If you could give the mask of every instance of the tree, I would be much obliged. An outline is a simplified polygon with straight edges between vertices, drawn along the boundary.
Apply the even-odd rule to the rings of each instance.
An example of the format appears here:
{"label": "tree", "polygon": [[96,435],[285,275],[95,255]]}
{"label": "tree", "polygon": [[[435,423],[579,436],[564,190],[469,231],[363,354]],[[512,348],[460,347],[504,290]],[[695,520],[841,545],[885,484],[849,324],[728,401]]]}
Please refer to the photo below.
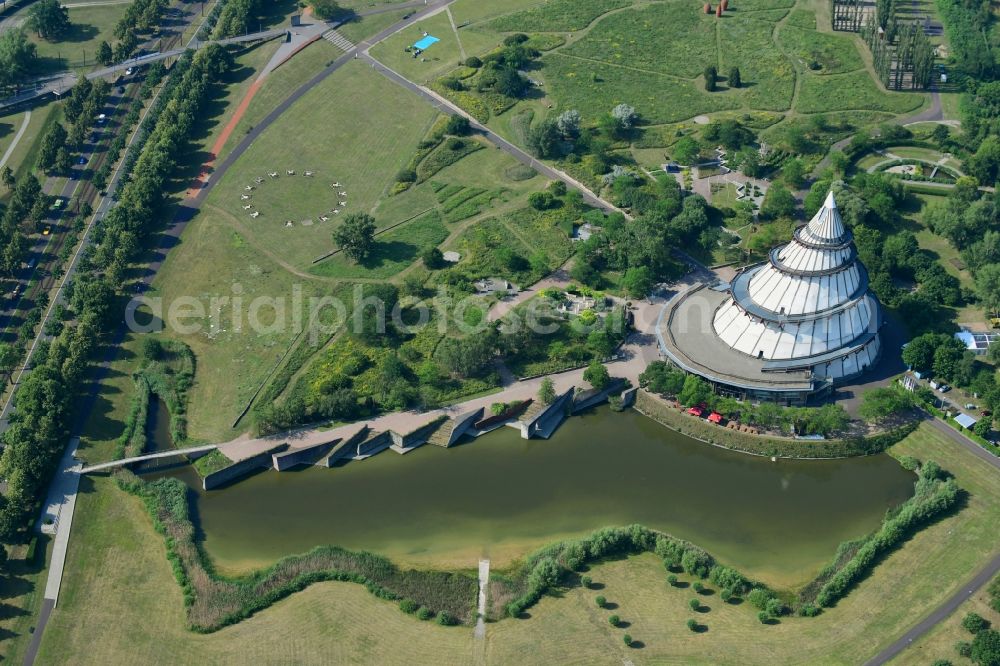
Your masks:
{"label": "tree", "polygon": [[40,37],[49,41],[56,41],[68,32],[71,27],[68,10],[64,8],[59,0],[40,0],[29,7],[26,26]]}
{"label": "tree", "polygon": [[494,335],[488,334],[479,334],[460,339],[454,338],[446,338],[441,344],[437,352],[437,356],[444,365],[452,374],[466,378],[480,374],[491,364],[496,350],[496,340]]}
{"label": "tree", "polygon": [[741,77],[740,69],[735,66],[730,69],[727,81],[730,88],[740,88],[742,84]]}
{"label": "tree", "polygon": [[578,137],[580,133],[581,119],[579,112],[575,109],[562,112],[556,119],[556,126],[564,138],[572,140]]}
{"label": "tree", "polygon": [[626,646],[631,646],[633,642],[633,637],[629,634],[627,633],[623,635],[623,641]]}
{"label": "tree", "polygon": [[979,268],[976,275],[976,291],[983,305],[988,312],[994,313],[1000,310],[1000,263],[996,264],[989,264]]}
{"label": "tree", "polygon": [[643,298],[650,293],[653,283],[653,278],[652,273],[648,266],[639,266],[627,269],[622,279],[622,285],[627,297]]}
{"label": "tree", "polygon": [[356,262],[361,262],[367,259],[375,243],[374,237],[376,229],[375,221],[370,215],[363,213],[351,213],[346,218],[344,223],[333,232],[333,240],[346,255]]}
{"label": "tree", "polygon": [[459,136],[467,136],[471,131],[471,124],[467,117],[457,114],[449,116],[445,129],[448,134]]}
{"label": "tree", "polygon": [[9,165],[5,165],[1,171],[0,169],[0,181],[9,191],[13,189],[16,182],[15,176],[13,171]]}
{"label": "tree", "polygon": [[697,632],[699,628],[697,621],[692,618],[686,621],[686,625],[689,630],[693,632]]}
{"label": "tree", "polygon": [[701,149],[697,141],[688,135],[678,140],[674,145],[672,151],[673,158],[679,163],[685,165],[691,165],[697,160]]}
{"label": "tree", "polygon": [[600,390],[607,386],[610,382],[610,376],[606,367],[595,359],[584,372],[584,380],[591,384],[593,388]]}
{"label": "tree", "polygon": [[706,91],[713,92],[717,90],[717,81],[718,77],[717,68],[714,66],[707,66],[704,71],[704,83]]}
{"label": "tree", "polygon": [[950,381],[954,381],[955,377],[959,370],[960,364],[966,351],[964,346],[960,341],[950,338],[935,350],[932,368],[933,373],[936,377]]}
{"label": "tree", "polygon": [[316,17],[325,20],[329,20],[335,17],[341,10],[338,4],[333,0],[308,0],[309,5],[313,8],[313,12]]}
{"label": "tree", "polygon": [[797,158],[791,158],[786,161],[782,167],[782,176],[786,183],[791,187],[797,189],[801,188],[804,184],[805,180],[805,169],[803,163]]}
{"label": "tree", "polygon": [[105,66],[109,66],[114,62],[113,57],[113,51],[111,45],[106,41],[101,41],[98,47],[96,57],[99,63]]}
{"label": "tree", "polygon": [[529,147],[536,156],[542,158],[552,158],[561,155],[562,137],[556,122],[550,119],[545,119],[530,131],[527,139],[527,143]]}
{"label": "tree", "polygon": [[699,405],[703,403],[707,403],[712,396],[712,390],[710,384],[696,375],[686,375],[684,381],[683,387],[677,396],[678,400],[685,405]]}
{"label": "tree", "polygon": [[974,612],[970,612],[964,616],[961,623],[963,628],[971,634],[976,634],[985,629],[989,628],[990,624],[985,618]]}
{"label": "tree", "polygon": [[0,343],[0,373],[7,374],[11,373],[15,366],[20,356],[19,352],[10,343]]}
{"label": "tree", "polygon": [[421,258],[425,266],[429,269],[433,270],[441,268],[445,265],[443,254],[440,249],[434,246],[428,248],[421,253]]}
{"label": "tree", "polygon": [[59,150],[65,146],[68,137],[68,133],[61,123],[54,123],[43,138],[39,151],[38,160],[38,167],[46,171],[53,169],[56,166]]}
{"label": "tree", "polygon": [[767,218],[774,219],[780,217],[789,217],[794,214],[796,204],[795,199],[791,192],[782,184],[778,182],[773,182],[765,195],[761,208],[761,215]]}
{"label": "tree", "polygon": [[617,615],[611,615],[608,619],[610,625],[616,627],[620,624],[620,617]]}
{"label": "tree", "polygon": [[868,422],[879,423],[891,417],[912,409],[914,403],[912,394],[902,389],[894,387],[872,389],[864,392],[862,398],[862,404],[859,410],[861,417]]}
{"label": "tree", "polygon": [[603,608],[606,604],[606,600],[604,596],[600,596],[600,595],[595,598],[595,602],[597,606]]}
{"label": "tree", "polygon": [[615,123],[617,128],[622,131],[626,131],[632,129],[636,122],[638,117],[635,108],[629,105],[622,103],[614,107],[611,112],[611,116]]}
{"label": "tree", "polygon": [[933,140],[939,145],[941,145],[948,141],[950,137],[950,131],[948,126],[943,124],[937,124],[931,134]]}
{"label": "tree", "polygon": [[539,400],[544,404],[548,405],[553,403],[556,399],[556,395],[553,381],[547,377],[542,380],[538,393]]}
{"label": "tree", "polygon": [[970,657],[977,666],[997,666],[1000,662],[1000,633],[993,629],[986,629],[976,634],[972,642]]}
{"label": "tree", "polygon": [[23,29],[15,28],[0,34],[0,88],[11,86],[20,82],[31,73],[36,56],[36,46],[28,39]]}

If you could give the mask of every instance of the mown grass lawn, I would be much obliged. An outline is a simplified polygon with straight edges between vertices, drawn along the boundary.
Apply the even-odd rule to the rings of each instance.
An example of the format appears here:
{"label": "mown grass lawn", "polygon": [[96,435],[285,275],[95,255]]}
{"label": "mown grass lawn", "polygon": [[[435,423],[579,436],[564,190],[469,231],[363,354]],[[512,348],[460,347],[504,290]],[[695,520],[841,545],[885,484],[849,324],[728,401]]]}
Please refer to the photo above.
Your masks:
{"label": "mown grass lawn", "polygon": [[865,70],[841,75],[820,76],[811,74],[805,74],[795,110],[802,113],[812,113],[842,110],[870,110],[903,113],[917,109],[926,101],[926,95],[916,92],[882,92]]}
{"label": "mown grass lawn", "polygon": [[[396,172],[405,166],[436,113],[420,99],[360,63],[351,62],[316,86],[280,118],[247,150],[210,195],[208,202],[236,216],[248,228],[250,237],[298,268],[308,269],[313,259],[333,249],[331,235],[334,226],[349,212],[371,212],[395,181]],[[380,228],[396,223],[422,210],[415,205],[400,218],[377,217]],[[248,204],[261,215],[251,219]],[[315,172],[312,178],[303,175],[307,169]],[[270,178],[268,172],[278,172],[278,178]],[[265,178],[263,184],[254,183],[257,177]],[[294,170],[296,175],[286,175],[287,170]],[[324,223],[319,216],[331,218]],[[247,185],[256,188],[247,193]]]}
{"label": "mown grass lawn", "polygon": [[[463,48],[467,55],[479,55],[498,45],[502,39],[497,33],[470,28],[459,29],[456,36],[446,13],[440,13],[409,26],[372,48],[370,53],[378,60],[407,78],[420,83],[428,83],[459,65]],[[415,59],[413,53],[403,50],[423,38],[424,32],[441,40],[430,46]]]}
{"label": "mown grass lawn", "polygon": [[97,4],[93,6],[73,7],[68,8],[72,29],[61,41],[51,42],[40,38],[29,30],[29,36],[36,45],[42,67],[47,71],[57,71],[61,69],[91,70],[101,66],[96,61],[97,48],[102,41],[114,42],[113,32],[115,25],[125,12],[128,4]]}

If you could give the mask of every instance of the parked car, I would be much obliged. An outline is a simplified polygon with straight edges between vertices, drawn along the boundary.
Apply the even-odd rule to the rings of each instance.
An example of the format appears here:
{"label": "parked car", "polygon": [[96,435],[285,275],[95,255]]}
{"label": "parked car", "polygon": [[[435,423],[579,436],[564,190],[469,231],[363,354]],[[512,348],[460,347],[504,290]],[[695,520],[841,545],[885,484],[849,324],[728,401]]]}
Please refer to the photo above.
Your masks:
{"label": "parked car", "polygon": [[42,232],[42,236],[47,236],[51,234],[51,227],[49,226],[50,227],[45,227]]}
{"label": "parked car", "polygon": [[939,388],[938,387],[938,392],[945,393],[951,390],[950,386],[946,384],[941,384]]}

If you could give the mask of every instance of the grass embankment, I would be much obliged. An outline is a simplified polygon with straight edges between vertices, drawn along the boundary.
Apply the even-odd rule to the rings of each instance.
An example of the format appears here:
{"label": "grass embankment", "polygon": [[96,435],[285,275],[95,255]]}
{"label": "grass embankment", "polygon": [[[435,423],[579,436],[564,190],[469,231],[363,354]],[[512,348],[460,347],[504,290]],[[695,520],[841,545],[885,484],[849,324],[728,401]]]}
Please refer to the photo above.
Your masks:
{"label": "grass embankment", "polygon": [[916,422],[904,425],[882,434],[870,437],[829,440],[799,440],[791,438],[779,438],[742,433],[711,424],[703,419],[691,416],[642,390],[637,393],[636,407],[640,412],[664,425],[684,434],[717,446],[755,455],[785,458],[834,458],[873,454],[882,452],[903,439],[917,428]]}
{"label": "grass embankment", "polygon": [[119,439],[119,444],[116,457],[136,456],[144,451],[146,444],[146,428],[150,398],[154,394],[164,401],[170,414],[170,430],[172,442],[176,445],[185,441],[187,437],[187,392],[194,380],[195,359],[190,347],[179,341],[147,337],[143,339],[143,358],[140,367],[133,375],[134,392],[125,422],[125,429]]}
{"label": "grass embankment", "polygon": [[148,483],[126,471],[117,476],[121,488],[140,497],[151,514],[156,527],[166,538],[168,556],[173,566],[174,574],[182,588],[190,628],[195,631],[213,631],[246,618],[312,583],[327,580],[339,580],[360,583],[378,597],[388,599],[410,599],[435,614],[447,613],[463,622],[472,619],[478,583],[474,577],[460,573],[403,571],[384,558],[368,553],[356,553],[332,546],[319,547],[305,554],[287,557],[265,570],[244,578],[224,579],[213,575],[194,541],[195,532],[188,510],[188,488],[178,479],[162,479]]}

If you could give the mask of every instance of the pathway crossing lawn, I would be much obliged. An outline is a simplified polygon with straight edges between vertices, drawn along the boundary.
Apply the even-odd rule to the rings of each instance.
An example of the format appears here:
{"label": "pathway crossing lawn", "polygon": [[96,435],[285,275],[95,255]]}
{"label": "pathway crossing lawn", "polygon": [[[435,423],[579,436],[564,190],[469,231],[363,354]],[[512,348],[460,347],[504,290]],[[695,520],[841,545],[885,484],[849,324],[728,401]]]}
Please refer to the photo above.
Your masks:
{"label": "pathway crossing lawn", "polygon": [[[351,62],[310,91],[273,125],[247,150],[210,195],[208,202],[237,216],[251,230],[252,238],[298,268],[307,269],[314,258],[333,249],[331,235],[334,225],[350,212],[371,212],[392,186],[397,172],[404,167],[436,114],[417,97],[358,62]],[[376,220],[380,226],[388,226],[423,210],[415,205],[399,218]],[[251,205],[262,214],[254,220],[245,206]],[[316,172],[312,178],[303,176],[306,169]],[[273,170],[280,175],[272,179],[267,174]],[[258,185],[253,179],[263,176],[264,182]],[[320,220],[320,215],[331,217],[327,223]],[[294,176],[285,175],[288,169],[296,171]],[[249,185],[256,189],[248,193],[244,188]],[[328,212],[340,208],[339,215]],[[301,224],[312,219],[313,225]],[[250,200],[240,199],[249,193]]]}
{"label": "pathway crossing lawn", "polygon": [[[371,55],[387,66],[409,79],[422,84],[426,84],[456,67],[462,59],[458,40],[446,13],[442,12],[409,26],[372,48]],[[459,29],[457,34],[467,55],[481,55],[499,44],[502,40],[501,35],[471,27]],[[417,57],[413,58],[413,53],[403,50],[423,38],[425,33],[441,39]]]}
{"label": "pathway crossing lawn", "polygon": [[2,157],[15,138],[23,122],[24,116],[24,112],[17,112],[4,115],[0,115],[0,159]]}
{"label": "pathway crossing lawn", "polygon": [[325,40],[320,40],[305,48],[268,75],[257,94],[250,103],[242,120],[238,123],[232,136],[226,144],[225,153],[230,150],[241,141],[248,131],[257,124],[293,92],[317,74],[329,63],[343,53]]}
{"label": "pathway crossing lawn", "polygon": [[[291,273],[267,256],[254,241],[235,230],[224,216],[207,208],[186,229],[180,245],[172,250],[153,284],[153,295],[163,297],[165,318],[169,315],[169,305],[181,298],[195,298],[204,310],[204,315],[180,320],[185,324],[199,325],[199,330],[187,332],[168,326],[168,335],[189,344],[196,356],[198,367],[188,409],[189,437],[199,441],[227,441],[240,431],[231,430],[231,424],[280,357],[290,346],[296,335],[293,323],[293,285],[299,285],[305,309],[311,297],[336,295],[333,285],[322,281],[305,279]],[[239,319],[235,319],[231,301],[220,306],[219,330],[212,329],[211,297],[233,297],[236,290],[243,298]],[[249,322],[251,302],[259,298],[261,306],[258,317],[262,327],[254,328]],[[285,320],[283,325],[266,299],[283,299]],[[241,330],[237,331],[237,321],[241,321]]]}
{"label": "pathway crossing lawn", "polygon": [[[32,107],[32,116],[27,129],[12,153],[7,165],[17,173],[27,158],[32,158],[36,151],[36,144],[40,142],[42,131],[46,124],[46,120],[57,107],[56,102],[50,102],[44,105]],[[16,135],[23,121],[23,112],[0,116],[0,158],[4,154]],[[6,197],[7,193],[1,187],[2,197]]]}
{"label": "pathway crossing lawn", "polygon": [[804,74],[796,107],[796,111],[803,113],[813,113],[840,110],[873,110],[903,113],[917,109],[927,101],[926,94],[915,92],[882,92],[865,70],[847,74],[823,76],[808,74]]}
{"label": "pathway crossing lawn", "polygon": [[739,108],[740,102],[737,96],[728,92],[706,93],[699,83],[622,67],[588,61],[562,55],[557,51],[544,56],[542,74],[545,80],[548,94],[557,100],[560,108],[578,109],[585,122],[590,122],[620,103],[627,103],[633,106],[646,122],[653,124],[669,123],[690,118],[700,114]]}
{"label": "pathway crossing lawn", "polygon": [[[970,494],[963,509],[925,528],[884,560],[843,601],[817,618],[783,617],[778,625],[762,626],[750,604],[726,605],[714,594],[699,597],[708,612],[691,613],[687,600],[696,596],[691,588],[671,589],[660,561],[651,554],[592,565],[586,574],[603,586],[599,591],[572,586],[529,609],[530,618],[488,624],[484,663],[608,663],[612,662],[734,664],[783,663],[838,664],[863,662],[943,600],[985,563],[995,548],[995,522],[1000,506],[995,470],[926,425],[894,448],[894,453],[938,460]],[[63,655],[74,655],[74,664],[162,663],[165,649],[172,664],[203,663],[468,663],[474,661],[477,647],[469,627],[444,628],[401,613],[392,602],[377,599],[357,584],[317,583],[240,623],[212,634],[201,635],[186,631],[181,594],[165,557],[162,536],[156,534],[138,500],[120,493],[107,478],[87,478],[80,496],[61,598],[43,640],[39,663],[58,663]],[[692,634],[684,624],[692,616],[709,630]],[[600,611],[593,602],[598,593],[618,607]],[[630,625],[612,629],[606,618],[613,612]],[[643,647],[627,650],[621,638],[626,631]],[[259,636],[286,636],[282,641],[259,640]],[[947,644],[931,657],[947,657]],[[901,663],[929,663],[929,658]]]}
{"label": "pathway crossing lawn", "polygon": [[[403,16],[414,10],[402,10],[387,12],[359,18],[337,28],[339,33],[353,43],[357,44],[362,40],[378,33],[401,20]],[[328,41],[328,45],[333,46]]]}
{"label": "pathway crossing lawn", "polygon": [[[212,147],[227,124],[236,108],[258,76],[263,66],[267,64],[280,45],[280,41],[273,40],[252,47],[236,56],[236,67],[227,74],[221,85],[215,86],[213,90],[215,95],[213,102],[214,109],[210,109],[206,116],[211,117],[211,128],[205,141],[205,145]],[[235,130],[216,157],[216,161],[223,159],[233,147],[237,145],[244,135]],[[216,110],[226,108],[227,114],[219,117]]]}
{"label": "pathway crossing lawn", "polygon": [[[72,29],[66,37],[57,42],[52,42],[39,38],[33,32],[28,34],[37,47],[37,53],[45,69],[55,71],[68,67],[74,69],[89,71],[97,66],[96,59],[97,48],[102,41],[114,42],[113,32],[115,25],[128,8],[128,4],[109,4],[72,8],[68,9]],[[57,59],[61,57],[63,61],[61,67]]]}

